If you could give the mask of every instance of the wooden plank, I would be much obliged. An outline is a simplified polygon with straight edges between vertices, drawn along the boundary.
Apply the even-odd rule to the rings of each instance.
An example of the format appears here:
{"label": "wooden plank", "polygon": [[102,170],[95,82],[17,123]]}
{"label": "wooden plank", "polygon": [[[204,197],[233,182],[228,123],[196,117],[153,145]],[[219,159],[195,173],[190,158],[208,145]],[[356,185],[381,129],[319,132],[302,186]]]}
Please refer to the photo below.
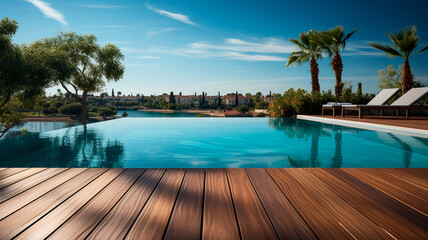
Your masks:
{"label": "wooden plank", "polygon": [[50,234],[49,239],[84,239],[93,229],[107,214],[143,173],[145,169],[127,169],[119,176],[81,209],[75,214],[56,231],[51,236]]}
{"label": "wooden plank", "polygon": [[380,177],[378,177],[382,175],[382,171],[370,169],[342,169],[346,172],[365,182],[375,188],[379,190],[401,202],[417,210],[424,214],[428,214],[428,191],[422,190],[421,191],[412,193],[412,184],[402,184],[396,181],[387,181]]}
{"label": "wooden plank", "polygon": [[30,168],[26,170],[15,174],[8,177],[0,180],[0,189],[4,188],[8,186],[18,182],[33,175],[42,171],[46,170],[46,168]]}
{"label": "wooden plank", "polygon": [[42,171],[27,178],[19,182],[9,186],[1,190],[0,191],[0,203],[1,203],[12,197],[21,193],[29,189],[50,178],[68,169],[64,168],[49,168],[48,170]]}
{"label": "wooden plank", "polygon": [[419,174],[411,171],[411,169],[385,169],[387,168],[381,170],[391,177],[393,177],[401,180],[416,186],[425,190],[428,190],[428,179],[417,175]]}
{"label": "wooden plank", "polygon": [[276,239],[278,238],[270,220],[267,215],[265,210],[258,197],[244,169],[230,168],[227,171],[232,197],[241,234],[243,239]]}
{"label": "wooden plank", "polygon": [[201,232],[204,189],[205,169],[188,169],[185,176],[175,205],[168,226],[164,239],[200,239],[202,234]]}
{"label": "wooden plank", "polygon": [[328,214],[334,218],[353,236],[357,239],[392,239],[389,233],[386,232],[381,228],[370,220],[332,191],[322,182],[304,169],[299,169],[287,169],[286,173],[298,181],[303,188],[315,199],[317,199],[318,202]]}
{"label": "wooden plank", "polygon": [[278,186],[282,191],[312,230],[320,239],[354,239],[343,227],[322,208],[322,206],[305,191],[296,180],[290,177],[281,169],[266,169]]}
{"label": "wooden plank", "polygon": [[246,170],[253,185],[265,209],[273,224],[280,239],[315,239],[316,237],[312,231],[282,192],[275,183],[265,169],[257,168],[246,169]]}
{"label": "wooden plank", "polygon": [[428,229],[428,217],[418,211],[403,204],[395,199],[392,198],[380,191],[374,188],[362,181],[347,173],[340,169],[325,169],[329,172],[336,177],[342,180],[346,180],[347,185],[348,184],[358,191],[366,194],[364,195],[369,195],[371,199],[386,207],[391,211],[397,215],[410,222],[415,226],[419,227],[422,231]]}
{"label": "wooden plank", "polygon": [[233,203],[231,197],[226,173],[224,169],[207,169],[205,179],[205,190],[204,205],[203,220],[202,239],[240,239],[240,235],[235,215]]}
{"label": "wooden plank", "polygon": [[389,210],[391,209],[384,205],[388,203],[380,203],[374,200],[372,195],[366,192],[361,192],[349,185],[347,179],[342,180],[336,177],[325,170],[319,171],[312,169],[308,169],[308,171],[322,181],[334,192],[378,225],[386,230],[398,239],[427,239],[426,233],[404,219]]}
{"label": "wooden plank", "polygon": [[164,169],[149,169],[143,174],[116,205],[105,217],[95,229],[90,234],[87,238],[90,239],[123,239],[131,227],[140,212],[159,182],[165,171]]}
{"label": "wooden plank", "polygon": [[[57,206],[91,182],[105,172],[108,169],[89,169],[77,177],[70,180],[20,209],[2,220],[0,222],[0,239],[7,239],[12,238],[31,225]],[[15,226],[12,228],[9,226]]]}
{"label": "wooden plank", "polygon": [[82,169],[74,168],[76,169],[71,169],[60,174],[40,184],[36,187],[22,193],[18,196],[12,198],[0,204],[0,220],[12,213],[23,207],[29,203],[37,199],[53,189],[57,187],[67,181],[86,170]]}
{"label": "wooden plank", "polygon": [[[123,176],[124,169],[117,169],[111,169],[100,176],[86,186],[68,199],[20,234],[18,235],[16,239],[44,239],[47,237],[72,216],[82,208],[88,206],[92,208],[90,216],[85,215],[86,219],[81,219],[89,228],[92,227],[98,223],[97,219],[102,218],[110,208],[115,202],[114,199],[118,200],[122,195],[117,197],[112,194],[102,194],[107,187],[112,186],[118,188],[113,190],[121,193],[125,192],[131,184],[124,190],[119,188],[116,181],[121,176]],[[100,195],[105,197],[102,202],[96,201],[99,205],[95,206],[91,203],[94,197]],[[131,181],[135,181],[138,176],[131,173]],[[125,184],[123,177],[119,181],[120,183]],[[62,239],[66,238],[71,239],[65,234]],[[80,217],[83,215],[77,213]],[[89,232],[92,228],[87,230]],[[106,211],[105,208],[109,208]],[[84,228],[79,230],[85,230]]]}
{"label": "wooden plank", "polygon": [[173,207],[184,176],[185,170],[181,169],[168,169],[140,214],[125,239],[161,239],[166,229],[171,213]]}
{"label": "wooden plank", "polygon": [[0,180],[1,180],[10,176],[17,173],[27,170],[29,168],[9,168],[1,172],[0,173]]}

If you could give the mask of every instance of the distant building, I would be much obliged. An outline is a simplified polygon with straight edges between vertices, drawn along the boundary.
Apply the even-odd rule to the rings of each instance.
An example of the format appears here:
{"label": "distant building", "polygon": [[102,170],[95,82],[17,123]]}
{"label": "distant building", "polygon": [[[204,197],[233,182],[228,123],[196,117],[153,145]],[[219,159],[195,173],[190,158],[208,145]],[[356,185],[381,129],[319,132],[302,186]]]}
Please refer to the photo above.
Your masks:
{"label": "distant building", "polygon": [[137,102],[141,99],[140,98],[132,96],[105,96],[103,99],[104,101],[109,102],[117,101],[124,102]]}
{"label": "distant building", "polygon": [[[227,107],[232,107],[236,106],[236,95],[227,95],[222,97],[223,102],[225,103]],[[249,105],[251,101],[252,98],[251,97],[247,97],[240,95],[238,95],[238,106],[245,105]]]}

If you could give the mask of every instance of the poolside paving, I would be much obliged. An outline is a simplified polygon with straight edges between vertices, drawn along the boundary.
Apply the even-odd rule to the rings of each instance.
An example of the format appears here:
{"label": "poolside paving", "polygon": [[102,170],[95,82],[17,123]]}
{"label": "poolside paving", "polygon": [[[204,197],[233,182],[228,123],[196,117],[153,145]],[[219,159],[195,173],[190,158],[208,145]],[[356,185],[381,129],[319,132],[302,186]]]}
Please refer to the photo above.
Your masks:
{"label": "poolside paving", "polygon": [[60,168],[0,168],[0,239],[197,239],[428,239],[428,169],[361,169],[281,168],[181,169],[144,169]]}

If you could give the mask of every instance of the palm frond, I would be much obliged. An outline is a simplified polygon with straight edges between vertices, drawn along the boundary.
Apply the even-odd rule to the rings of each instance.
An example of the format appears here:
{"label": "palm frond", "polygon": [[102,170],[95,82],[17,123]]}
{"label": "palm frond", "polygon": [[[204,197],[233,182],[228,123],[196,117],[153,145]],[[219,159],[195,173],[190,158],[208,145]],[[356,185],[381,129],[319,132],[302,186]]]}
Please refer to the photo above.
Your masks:
{"label": "palm frond", "polygon": [[370,43],[371,46],[382,51],[383,51],[389,55],[392,56],[404,57],[401,53],[394,48],[390,46],[376,43]]}
{"label": "palm frond", "polygon": [[411,56],[409,57],[411,58],[416,55],[419,54],[428,49],[428,45],[419,51],[415,53]]}

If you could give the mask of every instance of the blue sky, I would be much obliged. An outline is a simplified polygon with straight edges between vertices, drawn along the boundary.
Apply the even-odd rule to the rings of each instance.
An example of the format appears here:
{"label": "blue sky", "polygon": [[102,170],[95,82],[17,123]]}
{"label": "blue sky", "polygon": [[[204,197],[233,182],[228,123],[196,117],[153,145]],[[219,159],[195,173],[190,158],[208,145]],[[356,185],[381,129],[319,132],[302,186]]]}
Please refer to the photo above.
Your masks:
{"label": "blue sky", "polygon": [[[81,1],[27,0],[1,0],[0,17],[9,17],[18,21],[20,27],[13,41],[20,43],[28,43],[37,39],[54,36],[58,32],[76,32],[80,34],[95,33],[100,44],[112,43],[120,47],[125,56],[126,72],[123,79],[116,83],[107,83],[105,91],[111,92],[112,88],[125,94],[159,94],[172,91],[187,94],[204,91],[214,95],[219,91],[223,93],[239,91],[243,93],[260,91],[265,94],[270,91],[283,93],[289,87],[311,89],[309,64],[304,64],[300,67],[285,68],[286,58],[295,49],[288,39],[297,38],[300,32],[311,30],[325,30],[338,25],[344,26],[346,33],[360,27],[360,29],[351,39],[342,55],[344,64],[343,79],[353,81],[355,89],[358,81],[363,83],[363,92],[377,92],[378,70],[393,64],[397,67],[402,63],[401,59],[389,57],[369,46],[368,42],[388,42],[387,32],[393,32],[400,28],[411,25],[415,25],[421,38],[419,49],[428,42],[428,23],[425,14],[428,2],[424,1],[310,1],[190,1],[186,0],[176,1],[97,0]],[[411,64],[416,79],[428,84],[428,52],[411,59]],[[322,90],[332,89],[334,85],[334,74],[329,65],[330,59],[325,58],[319,62],[320,72],[320,84]],[[53,87],[47,92],[54,93],[58,87]]]}

